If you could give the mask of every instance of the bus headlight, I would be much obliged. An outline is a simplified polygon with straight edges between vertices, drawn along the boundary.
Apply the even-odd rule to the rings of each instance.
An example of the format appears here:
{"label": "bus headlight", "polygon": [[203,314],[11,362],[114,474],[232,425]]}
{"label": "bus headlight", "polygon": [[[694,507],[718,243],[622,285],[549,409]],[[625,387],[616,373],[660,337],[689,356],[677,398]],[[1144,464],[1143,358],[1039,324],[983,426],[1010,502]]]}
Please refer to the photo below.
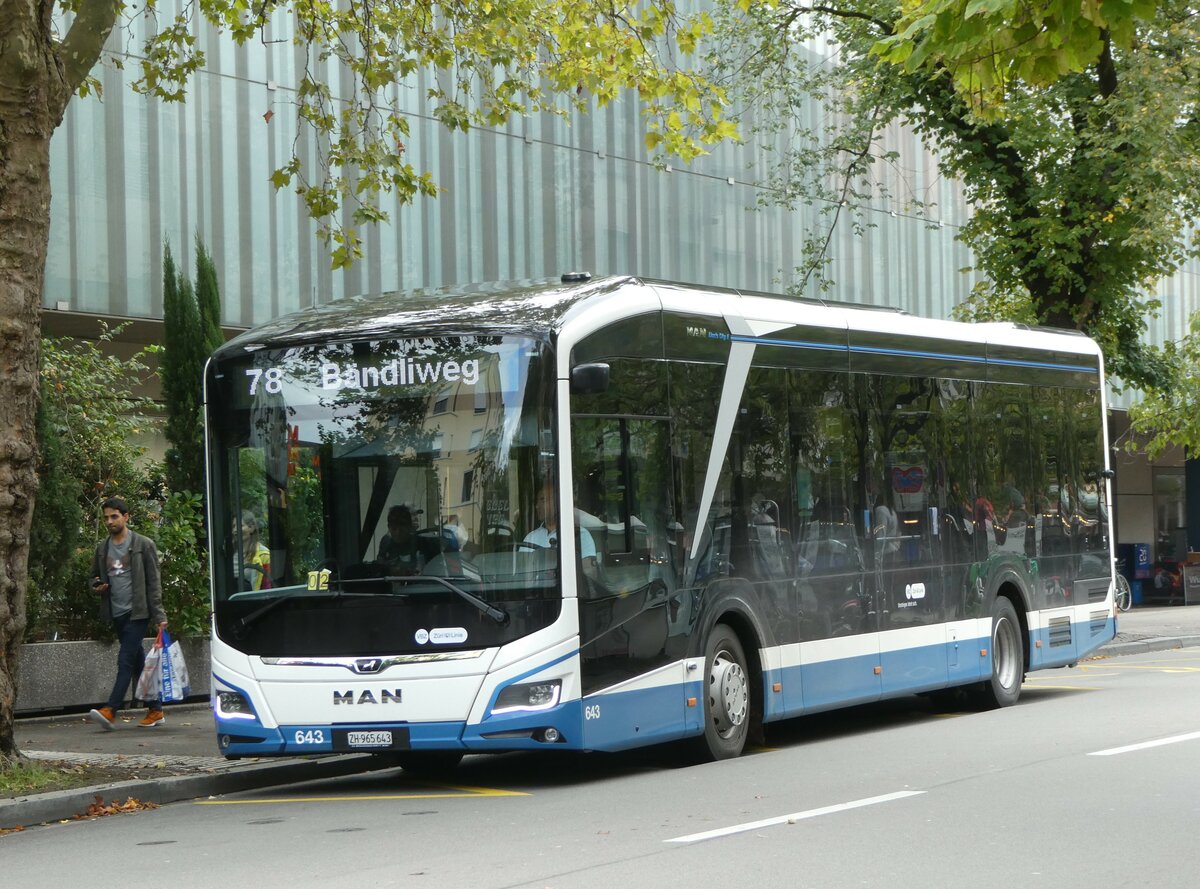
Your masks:
{"label": "bus headlight", "polygon": [[545,710],[556,706],[559,701],[561,692],[561,679],[515,684],[505,687],[499,694],[491,712],[495,714],[517,712],[528,712]]}
{"label": "bus headlight", "polygon": [[254,711],[248,700],[239,692],[222,690],[215,694],[215,711],[219,717],[227,719],[247,719],[252,720],[256,718]]}

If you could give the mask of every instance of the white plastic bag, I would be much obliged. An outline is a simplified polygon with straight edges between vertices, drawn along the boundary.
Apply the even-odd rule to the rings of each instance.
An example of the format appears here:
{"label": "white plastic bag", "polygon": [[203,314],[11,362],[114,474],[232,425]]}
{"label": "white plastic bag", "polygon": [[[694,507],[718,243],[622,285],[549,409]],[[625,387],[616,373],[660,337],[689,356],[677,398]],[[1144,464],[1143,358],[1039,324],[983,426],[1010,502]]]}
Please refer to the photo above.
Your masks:
{"label": "white plastic bag", "polygon": [[151,701],[155,699],[161,686],[162,676],[162,638],[161,633],[145,657],[145,664],[136,684],[134,698],[143,701]]}
{"label": "white plastic bag", "polygon": [[163,703],[182,701],[190,694],[190,683],[186,664],[179,641],[170,641],[169,635],[163,630],[163,641],[167,655],[162,661],[161,686]]}

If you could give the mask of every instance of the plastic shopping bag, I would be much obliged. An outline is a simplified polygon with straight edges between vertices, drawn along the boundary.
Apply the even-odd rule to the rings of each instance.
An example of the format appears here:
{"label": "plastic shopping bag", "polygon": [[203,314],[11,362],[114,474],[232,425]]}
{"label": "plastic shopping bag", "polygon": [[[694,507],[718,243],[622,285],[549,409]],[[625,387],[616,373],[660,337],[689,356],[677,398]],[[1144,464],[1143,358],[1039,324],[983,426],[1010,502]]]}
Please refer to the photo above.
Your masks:
{"label": "plastic shopping bag", "polygon": [[146,701],[151,701],[155,699],[161,684],[162,658],[162,633],[160,632],[153,645],[147,654],[145,660],[145,664],[136,684],[134,697],[139,700]]}
{"label": "plastic shopping bag", "polygon": [[161,680],[162,698],[163,703],[184,700],[190,693],[188,672],[179,641],[171,641],[168,633],[164,630],[162,634],[164,656],[161,660],[162,664]]}

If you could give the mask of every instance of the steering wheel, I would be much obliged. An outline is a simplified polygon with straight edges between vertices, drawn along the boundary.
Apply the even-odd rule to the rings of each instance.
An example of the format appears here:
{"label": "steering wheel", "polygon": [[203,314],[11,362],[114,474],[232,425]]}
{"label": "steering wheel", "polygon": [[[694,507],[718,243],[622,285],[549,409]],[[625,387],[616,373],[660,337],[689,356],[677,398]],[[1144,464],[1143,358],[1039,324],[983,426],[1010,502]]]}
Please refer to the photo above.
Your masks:
{"label": "steering wheel", "polygon": [[510,552],[525,551],[535,552],[541,550],[550,548],[549,546],[545,546],[527,541],[517,541],[505,545],[500,551],[506,551]]}

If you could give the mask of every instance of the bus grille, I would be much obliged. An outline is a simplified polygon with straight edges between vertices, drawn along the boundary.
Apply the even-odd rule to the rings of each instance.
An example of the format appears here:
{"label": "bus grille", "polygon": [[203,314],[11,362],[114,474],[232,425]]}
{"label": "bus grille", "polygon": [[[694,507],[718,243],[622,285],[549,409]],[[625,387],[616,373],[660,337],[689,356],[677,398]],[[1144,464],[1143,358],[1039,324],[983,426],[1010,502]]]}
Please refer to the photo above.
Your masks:
{"label": "bus grille", "polygon": [[1104,611],[1092,611],[1090,617],[1090,629],[1093,636],[1101,634],[1107,627],[1108,613],[1105,609]]}
{"label": "bus grille", "polygon": [[1049,643],[1051,648],[1068,645],[1071,645],[1072,641],[1071,621],[1070,617],[1065,616],[1063,617],[1052,618],[1049,622]]}

